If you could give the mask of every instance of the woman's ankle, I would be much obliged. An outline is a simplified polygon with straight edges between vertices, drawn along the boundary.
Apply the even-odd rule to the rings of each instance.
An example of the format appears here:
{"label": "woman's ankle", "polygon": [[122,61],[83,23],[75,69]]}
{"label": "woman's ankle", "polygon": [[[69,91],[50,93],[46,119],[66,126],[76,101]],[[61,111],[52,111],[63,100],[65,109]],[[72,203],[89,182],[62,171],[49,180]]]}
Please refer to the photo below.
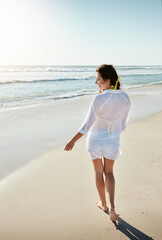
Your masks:
{"label": "woman's ankle", "polygon": [[107,205],[106,201],[104,201],[100,200],[103,206],[106,206]]}
{"label": "woman's ankle", "polygon": [[114,206],[109,206],[109,211],[115,211],[115,206],[113,205]]}

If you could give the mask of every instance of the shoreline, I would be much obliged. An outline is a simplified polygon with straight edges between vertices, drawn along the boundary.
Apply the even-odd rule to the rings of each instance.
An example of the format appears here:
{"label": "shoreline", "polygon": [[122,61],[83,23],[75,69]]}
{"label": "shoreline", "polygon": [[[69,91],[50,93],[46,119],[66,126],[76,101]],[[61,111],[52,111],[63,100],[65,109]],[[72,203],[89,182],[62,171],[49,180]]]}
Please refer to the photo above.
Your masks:
{"label": "shoreline", "polygon": [[28,240],[37,239],[41,240],[48,239],[69,240],[74,239],[78,240],[83,239],[95,240],[100,239],[106,240],[117,239],[126,239],[133,234],[136,238],[159,239],[162,235],[162,231],[159,223],[162,216],[162,208],[161,204],[162,196],[162,177],[161,173],[162,165],[161,135],[162,127],[161,123],[162,117],[162,111],[139,121],[129,123],[126,131],[121,134],[121,145],[122,155],[115,161],[114,172],[116,181],[115,192],[115,200],[116,210],[120,218],[121,227],[117,230],[109,220],[109,216],[95,206],[95,201],[98,200],[98,195],[95,185],[94,172],[91,160],[85,149],[85,144],[86,138],[83,138],[77,142],[72,151],[67,152],[60,148],[49,152],[35,159],[12,174],[0,181],[0,206],[1,222],[0,237],[6,240],[18,239]]}
{"label": "shoreline", "polygon": [[[78,98],[87,97],[95,96],[97,94],[97,90],[96,92],[87,94],[80,94],[76,96],[61,98],[61,96],[59,100],[59,98],[50,102],[44,102],[36,104],[31,104],[22,106],[18,106],[14,107],[0,109],[0,113],[3,113],[9,111],[16,111],[21,110],[19,111],[30,108],[44,107],[55,103],[56,100],[56,103],[61,102],[63,102],[67,100],[74,100]],[[144,89],[148,90],[152,88],[153,86],[154,90],[157,88],[162,87],[162,82],[155,82],[157,83],[153,83],[142,85],[136,86],[128,88],[121,87],[123,88],[120,89],[130,94],[135,91],[137,92],[138,90],[140,91]]]}

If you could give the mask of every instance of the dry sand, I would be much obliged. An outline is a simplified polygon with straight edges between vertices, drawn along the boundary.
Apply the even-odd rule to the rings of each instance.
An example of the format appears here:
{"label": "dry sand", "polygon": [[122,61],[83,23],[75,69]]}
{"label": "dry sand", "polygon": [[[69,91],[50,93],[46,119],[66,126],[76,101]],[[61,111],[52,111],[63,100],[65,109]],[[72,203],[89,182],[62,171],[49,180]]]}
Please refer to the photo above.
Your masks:
{"label": "dry sand", "polygon": [[116,182],[115,200],[117,213],[120,214],[118,231],[110,220],[108,215],[95,206],[95,201],[99,199],[94,180],[93,166],[89,155],[85,149],[85,144],[86,138],[84,137],[77,142],[71,152],[64,151],[64,146],[41,157],[34,160],[27,165],[19,169],[12,174],[0,181],[0,240],[56,240],[100,240],[135,239],[162,239],[162,230],[161,226],[162,208],[161,204],[162,200],[162,151],[161,147],[162,139],[162,111],[150,117],[129,124],[127,129],[121,136],[121,143],[122,155],[115,163],[114,171]]}

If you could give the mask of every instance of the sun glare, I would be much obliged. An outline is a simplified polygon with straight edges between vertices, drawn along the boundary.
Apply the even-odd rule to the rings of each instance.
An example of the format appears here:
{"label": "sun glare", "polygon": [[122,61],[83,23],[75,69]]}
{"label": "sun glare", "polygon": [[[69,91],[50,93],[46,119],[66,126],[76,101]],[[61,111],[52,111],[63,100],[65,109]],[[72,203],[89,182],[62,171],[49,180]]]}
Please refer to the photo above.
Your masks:
{"label": "sun glare", "polygon": [[31,50],[35,48],[39,45],[38,40],[39,35],[41,31],[40,27],[42,23],[41,22],[42,16],[43,14],[40,7],[34,4],[34,2],[28,1],[20,1],[17,0],[13,1],[0,1],[0,28],[1,32],[0,43],[0,65],[7,64],[17,64],[17,62],[20,62],[20,58],[23,63],[25,57]]}

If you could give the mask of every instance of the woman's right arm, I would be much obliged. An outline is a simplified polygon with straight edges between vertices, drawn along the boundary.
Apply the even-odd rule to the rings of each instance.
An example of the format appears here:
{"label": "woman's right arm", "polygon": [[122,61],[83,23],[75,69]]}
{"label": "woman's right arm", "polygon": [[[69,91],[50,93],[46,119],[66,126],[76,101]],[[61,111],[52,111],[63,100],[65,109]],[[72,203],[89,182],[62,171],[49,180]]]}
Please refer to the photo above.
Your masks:
{"label": "woman's right arm", "polygon": [[66,145],[64,149],[65,151],[69,151],[70,149],[70,152],[73,148],[76,141],[80,139],[83,135],[83,133],[82,135],[79,131]]}
{"label": "woman's right arm", "polygon": [[97,115],[101,108],[101,104],[99,100],[98,95],[94,97],[89,108],[86,118],[81,126],[78,130],[78,132],[82,133],[83,135],[87,134],[87,133],[91,127],[94,123],[96,119]]}
{"label": "woman's right arm", "polygon": [[99,112],[100,108],[100,104],[99,104],[97,99],[95,98],[97,97],[96,95],[93,99],[89,108],[89,110],[85,120],[82,125],[78,130],[78,132],[66,145],[64,149],[66,151],[72,150],[76,141],[80,139],[81,137],[87,133],[90,128],[94,123],[96,119],[97,113]]}

